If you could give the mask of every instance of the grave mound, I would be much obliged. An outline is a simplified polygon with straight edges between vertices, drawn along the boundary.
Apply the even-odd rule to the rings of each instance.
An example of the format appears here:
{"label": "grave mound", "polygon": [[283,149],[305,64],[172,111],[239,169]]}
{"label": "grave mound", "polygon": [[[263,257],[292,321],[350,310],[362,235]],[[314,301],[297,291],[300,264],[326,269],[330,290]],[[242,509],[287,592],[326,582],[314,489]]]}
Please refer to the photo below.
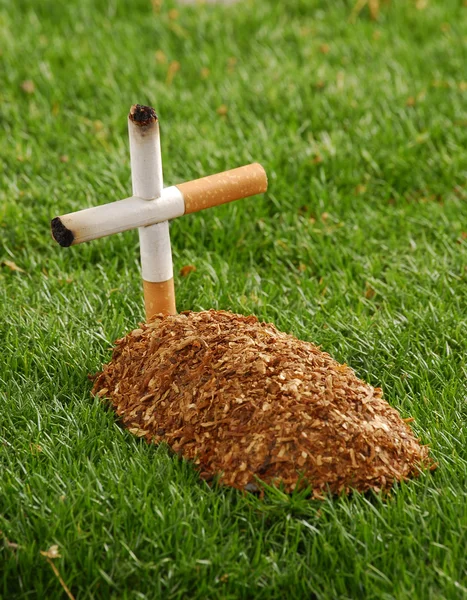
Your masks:
{"label": "grave mound", "polygon": [[333,493],[387,489],[395,482],[418,474],[420,469],[431,465],[427,446],[422,446],[397,411],[382,398],[382,391],[358,379],[352,369],[338,362],[314,345],[279,331],[272,324],[259,322],[258,318],[211,310],[203,312],[187,312],[174,316],[157,316],[117,342],[111,360],[96,377],[92,391],[100,397],[109,399],[121,421],[133,434],[155,443],[165,442],[183,458],[193,461],[204,479],[219,476],[220,482],[238,488],[253,491],[258,490],[258,480],[275,485],[282,485],[288,493],[298,486],[310,485],[316,497],[328,490]]}

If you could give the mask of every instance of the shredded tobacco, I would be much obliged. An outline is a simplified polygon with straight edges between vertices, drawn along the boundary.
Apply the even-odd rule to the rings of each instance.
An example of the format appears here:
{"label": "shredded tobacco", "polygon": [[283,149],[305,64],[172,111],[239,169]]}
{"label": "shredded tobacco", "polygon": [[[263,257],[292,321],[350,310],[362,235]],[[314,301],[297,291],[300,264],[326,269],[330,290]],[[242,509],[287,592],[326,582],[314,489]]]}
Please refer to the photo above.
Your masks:
{"label": "shredded tobacco", "polygon": [[181,456],[194,462],[203,478],[210,479],[217,475],[224,484],[251,491],[258,491],[258,480],[275,485],[281,484],[288,493],[298,486],[310,485],[316,498],[328,490],[333,493],[387,489],[395,482],[418,474],[421,468],[432,466],[427,447],[421,445],[408,425],[382,397],[382,391],[358,379],[352,369],[337,362],[316,346],[279,331],[271,324],[258,322],[258,318],[211,310],[203,312],[187,312],[174,316],[158,316],[117,341],[112,359],[96,377],[92,393],[109,399],[122,422],[133,434],[155,443],[165,442]]}

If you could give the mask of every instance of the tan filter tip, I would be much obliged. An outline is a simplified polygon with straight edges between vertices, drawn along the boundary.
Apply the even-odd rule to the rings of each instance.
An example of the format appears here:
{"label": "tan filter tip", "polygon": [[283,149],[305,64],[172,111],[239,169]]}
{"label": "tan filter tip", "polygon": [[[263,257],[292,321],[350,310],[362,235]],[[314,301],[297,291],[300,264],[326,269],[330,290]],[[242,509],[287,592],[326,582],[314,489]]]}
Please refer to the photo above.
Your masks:
{"label": "tan filter tip", "polygon": [[255,163],[218,174],[180,184],[176,186],[184,196],[185,204],[185,214],[196,212],[208,208],[265,192],[268,186],[267,176],[263,167],[259,163]]}
{"label": "tan filter tip", "polygon": [[151,282],[143,280],[144,295],[146,318],[147,322],[152,317],[157,314],[172,315],[176,314],[176,309],[174,285],[174,281],[172,277],[170,280],[162,282]]}

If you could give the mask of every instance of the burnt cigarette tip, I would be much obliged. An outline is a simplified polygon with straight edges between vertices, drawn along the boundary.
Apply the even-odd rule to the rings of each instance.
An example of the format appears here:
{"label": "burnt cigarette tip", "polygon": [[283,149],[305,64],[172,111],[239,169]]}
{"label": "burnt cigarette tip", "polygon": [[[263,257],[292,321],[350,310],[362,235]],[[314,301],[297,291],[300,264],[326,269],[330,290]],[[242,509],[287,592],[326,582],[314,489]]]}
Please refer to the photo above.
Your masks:
{"label": "burnt cigarette tip", "polygon": [[59,245],[63,247],[67,247],[71,246],[74,240],[74,236],[73,232],[66,227],[61,221],[60,217],[55,217],[51,222],[51,230],[53,238],[57,241]]}
{"label": "burnt cigarette tip", "polygon": [[136,124],[140,126],[146,126],[154,122],[157,122],[158,118],[155,111],[152,107],[136,104],[131,107],[129,115],[129,119]]}

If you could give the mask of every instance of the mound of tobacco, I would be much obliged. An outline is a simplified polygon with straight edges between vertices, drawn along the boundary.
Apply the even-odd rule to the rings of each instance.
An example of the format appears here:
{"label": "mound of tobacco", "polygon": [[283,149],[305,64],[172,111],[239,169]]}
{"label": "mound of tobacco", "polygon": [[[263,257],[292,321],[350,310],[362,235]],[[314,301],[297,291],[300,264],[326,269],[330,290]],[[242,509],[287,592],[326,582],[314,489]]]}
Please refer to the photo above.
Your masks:
{"label": "mound of tobacco", "polygon": [[431,464],[426,446],[421,446],[409,427],[382,397],[382,391],[358,379],[348,366],[340,364],[312,344],[278,331],[272,324],[261,323],[253,316],[246,317],[222,311],[189,312],[173,316],[158,316],[118,341],[111,360],[95,378],[93,393],[109,399],[122,422],[132,433],[151,442],[165,442],[181,456],[194,462],[204,479],[219,475],[222,483],[243,489],[255,491],[258,478],[270,484],[282,484],[287,491],[293,490],[298,483],[310,485],[316,497],[327,489],[335,493],[353,488],[361,491],[386,489],[394,482],[418,474],[420,469]]}

